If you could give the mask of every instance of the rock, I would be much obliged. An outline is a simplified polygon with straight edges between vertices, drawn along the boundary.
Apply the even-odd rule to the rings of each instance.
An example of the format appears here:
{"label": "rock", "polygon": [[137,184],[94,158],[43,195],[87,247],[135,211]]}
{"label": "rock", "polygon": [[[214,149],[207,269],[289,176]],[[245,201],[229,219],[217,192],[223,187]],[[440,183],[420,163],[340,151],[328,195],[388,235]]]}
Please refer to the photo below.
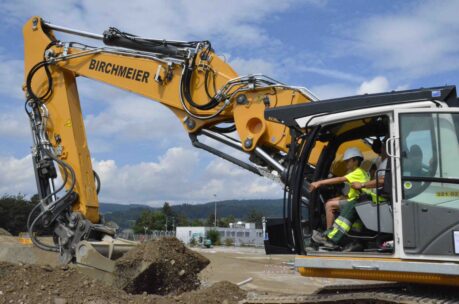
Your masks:
{"label": "rock", "polygon": [[4,228],[0,228],[0,235],[8,236],[12,236],[11,233],[10,233],[6,230]]}
{"label": "rock", "polygon": [[64,298],[56,297],[54,299],[54,304],[66,304],[67,302],[68,301]]}
{"label": "rock", "polygon": [[43,265],[42,267],[41,265],[41,269],[42,269],[48,272],[52,272],[53,270],[53,268],[49,265]]}
{"label": "rock", "polygon": [[180,275],[178,276],[183,276],[184,275],[186,271],[183,269],[178,273]]}

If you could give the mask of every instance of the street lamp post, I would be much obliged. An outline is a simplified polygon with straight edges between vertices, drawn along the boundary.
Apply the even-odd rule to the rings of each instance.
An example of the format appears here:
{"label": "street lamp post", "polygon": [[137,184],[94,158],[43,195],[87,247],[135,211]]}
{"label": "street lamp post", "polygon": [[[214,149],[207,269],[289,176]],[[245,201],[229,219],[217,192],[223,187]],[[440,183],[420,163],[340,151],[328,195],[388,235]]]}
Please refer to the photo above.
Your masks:
{"label": "street lamp post", "polygon": [[214,227],[217,227],[217,205],[216,196],[218,195],[214,194]]}

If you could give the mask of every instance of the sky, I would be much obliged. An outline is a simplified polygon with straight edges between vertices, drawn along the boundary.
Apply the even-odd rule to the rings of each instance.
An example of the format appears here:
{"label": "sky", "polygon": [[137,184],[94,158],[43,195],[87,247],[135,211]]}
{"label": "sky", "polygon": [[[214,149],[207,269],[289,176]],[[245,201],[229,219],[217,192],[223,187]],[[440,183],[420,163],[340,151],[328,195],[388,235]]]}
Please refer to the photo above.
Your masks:
{"label": "sky", "polygon": [[[22,193],[28,195],[36,193],[30,150],[32,142],[28,121],[23,109],[24,97],[21,88],[24,80],[22,26],[31,17],[36,15],[54,24],[100,34],[110,26],[144,37],[174,40],[210,40],[214,49],[240,74],[262,73],[289,84],[307,87],[321,99],[360,94],[438,86],[459,83],[459,1],[440,1],[286,0],[280,1],[266,0],[124,1],[59,0],[53,1],[0,0],[0,195]],[[219,199],[279,198],[282,194],[281,186],[192,147],[179,121],[168,109],[156,102],[80,77],[78,85],[93,166],[102,178],[101,201],[116,203],[138,203],[156,206],[165,201],[176,203],[198,203]],[[60,36],[64,40],[82,41],[80,37]]]}

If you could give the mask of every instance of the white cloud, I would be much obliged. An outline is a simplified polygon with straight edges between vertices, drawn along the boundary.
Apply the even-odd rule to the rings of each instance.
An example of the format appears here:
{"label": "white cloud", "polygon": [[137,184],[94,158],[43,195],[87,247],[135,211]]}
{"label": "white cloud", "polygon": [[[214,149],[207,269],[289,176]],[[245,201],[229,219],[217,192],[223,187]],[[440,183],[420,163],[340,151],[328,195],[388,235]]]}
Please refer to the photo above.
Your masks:
{"label": "white cloud", "polygon": [[[115,160],[93,160],[93,167],[100,176],[102,186],[100,196],[100,201],[104,202],[125,203],[141,203],[153,205],[161,205],[163,201],[195,203],[204,202],[212,200],[215,193],[219,200],[229,199],[272,198],[278,198],[282,196],[282,187],[276,183],[243,170],[221,159],[214,159],[207,166],[203,166],[200,154],[197,149],[187,149],[179,147],[169,149],[154,162],[143,162],[119,166]],[[36,194],[36,189],[31,156],[29,155],[22,158],[0,156],[0,194],[11,194],[22,193],[28,195]]]}
{"label": "white cloud", "polygon": [[378,76],[368,81],[365,81],[362,83],[357,91],[357,94],[366,94],[379,93],[388,91],[390,87],[389,82],[385,77],[381,76]]}
{"label": "white cloud", "polygon": [[383,76],[377,76],[369,80],[365,80],[358,85],[350,85],[338,83],[330,83],[311,87],[311,91],[319,97],[319,99],[327,99],[350,96],[354,95],[369,94],[387,92],[394,90],[399,91],[408,89],[409,86],[405,84],[395,87],[391,85],[387,78]]}
{"label": "white cloud", "polygon": [[21,158],[17,158],[9,156],[0,156],[0,195],[5,194],[15,194],[19,193],[31,195],[37,193],[35,182],[33,169],[32,160],[30,155]]}
{"label": "white cloud", "polygon": [[26,139],[31,140],[31,133],[29,121],[24,111],[13,110],[6,112],[0,114],[0,137],[3,138]]}
{"label": "white cloud", "polygon": [[0,90],[1,94],[10,97],[24,100],[24,94],[22,90],[23,78],[23,66],[24,64],[22,60],[14,59],[6,55],[4,51],[0,49]]}
{"label": "white cloud", "polygon": [[328,99],[342,97],[355,95],[356,90],[354,86],[337,83],[328,83],[330,84],[326,84],[314,86],[310,88],[313,93],[320,99]]}
{"label": "white cloud", "polygon": [[281,186],[266,179],[245,171],[221,159],[213,159],[204,170],[197,150],[176,147],[170,149],[155,162],[144,162],[132,165],[118,166],[114,160],[94,161],[94,167],[101,177],[102,184],[101,201],[125,203],[129,202],[158,203],[165,200],[173,202],[204,202],[213,199],[215,193],[219,199],[229,199],[237,197],[241,199],[256,198],[277,198],[282,195]]}
{"label": "white cloud", "polygon": [[221,159],[215,159],[209,163],[205,170],[203,175],[206,180],[202,186],[191,192],[191,193],[197,197],[205,197],[209,198],[216,194],[219,199],[223,199],[238,198],[242,199],[255,198],[277,198],[281,197],[283,192],[281,185],[266,178],[260,177],[228,162]]}
{"label": "white cloud", "polygon": [[418,2],[414,5],[406,5],[404,9],[395,13],[368,18],[358,26],[352,38],[353,44],[349,49],[352,53],[368,57],[376,68],[395,71],[405,77],[421,77],[459,69],[459,45],[455,42],[459,40],[459,20],[456,15],[459,10],[459,2],[454,0],[430,1]]}
{"label": "white cloud", "polygon": [[234,70],[240,75],[255,74],[262,74],[272,76],[276,74],[275,69],[275,65],[267,60],[259,58],[250,59],[238,58],[240,57],[234,59],[230,59],[229,63]]}
{"label": "white cloud", "polygon": [[322,68],[314,67],[299,66],[298,68],[300,71],[313,73],[332,78],[340,80],[355,82],[359,82],[363,81],[363,77],[349,73],[344,72],[342,71],[331,69]]}
{"label": "white cloud", "polygon": [[171,111],[164,106],[153,101],[126,94],[121,94],[118,99],[111,99],[109,105],[97,114],[89,114],[85,116],[85,121],[86,129],[90,138],[110,140],[114,142],[138,141],[137,142],[145,141],[170,144],[179,141],[183,142],[187,137],[180,121]]}

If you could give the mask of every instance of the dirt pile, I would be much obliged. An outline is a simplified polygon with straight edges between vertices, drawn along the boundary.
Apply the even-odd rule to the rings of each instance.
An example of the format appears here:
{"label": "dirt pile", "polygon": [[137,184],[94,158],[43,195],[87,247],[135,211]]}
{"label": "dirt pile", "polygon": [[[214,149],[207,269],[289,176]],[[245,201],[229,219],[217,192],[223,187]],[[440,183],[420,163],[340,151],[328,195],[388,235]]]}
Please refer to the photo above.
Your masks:
{"label": "dirt pile", "polygon": [[184,244],[175,238],[163,238],[144,243],[132,249],[116,261],[115,274],[116,278],[116,287],[133,294],[137,294],[145,292],[152,294],[165,295],[170,294],[175,295],[184,292],[194,290],[199,287],[200,283],[198,277],[198,273],[208,265],[210,261],[201,255],[188,249]]}
{"label": "dirt pile", "polygon": [[54,268],[50,266],[24,265],[18,265],[2,262],[0,262],[0,303],[83,303],[104,298],[109,299],[119,299],[119,302],[127,302],[130,298],[125,292],[108,287],[95,280],[91,280],[80,273],[77,269],[69,268]]}
{"label": "dirt pile", "polygon": [[201,303],[205,304],[216,303],[234,304],[245,298],[246,293],[230,282],[219,282],[207,288],[197,290],[176,295],[163,296],[143,294],[139,295],[131,295],[122,290],[106,286],[98,281],[89,279],[75,268],[54,268],[50,266],[21,265],[0,262],[0,303],[58,303],[62,304],[83,303],[105,304],[112,303],[129,303],[136,304],[145,303],[166,304],[185,303],[196,304]]}
{"label": "dirt pile", "polygon": [[8,231],[3,228],[0,228],[0,236],[12,236],[12,234],[8,232]]}
{"label": "dirt pile", "polygon": [[174,301],[176,303],[208,304],[219,303],[237,303],[242,300],[246,298],[246,292],[242,290],[236,285],[232,283],[225,281],[221,281],[223,282],[218,282],[211,286],[207,288],[181,294],[180,296],[173,298],[169,298],[165,299],[164,298],[165,302],[158,302],[163,304],[172,303],[170,301]]}

